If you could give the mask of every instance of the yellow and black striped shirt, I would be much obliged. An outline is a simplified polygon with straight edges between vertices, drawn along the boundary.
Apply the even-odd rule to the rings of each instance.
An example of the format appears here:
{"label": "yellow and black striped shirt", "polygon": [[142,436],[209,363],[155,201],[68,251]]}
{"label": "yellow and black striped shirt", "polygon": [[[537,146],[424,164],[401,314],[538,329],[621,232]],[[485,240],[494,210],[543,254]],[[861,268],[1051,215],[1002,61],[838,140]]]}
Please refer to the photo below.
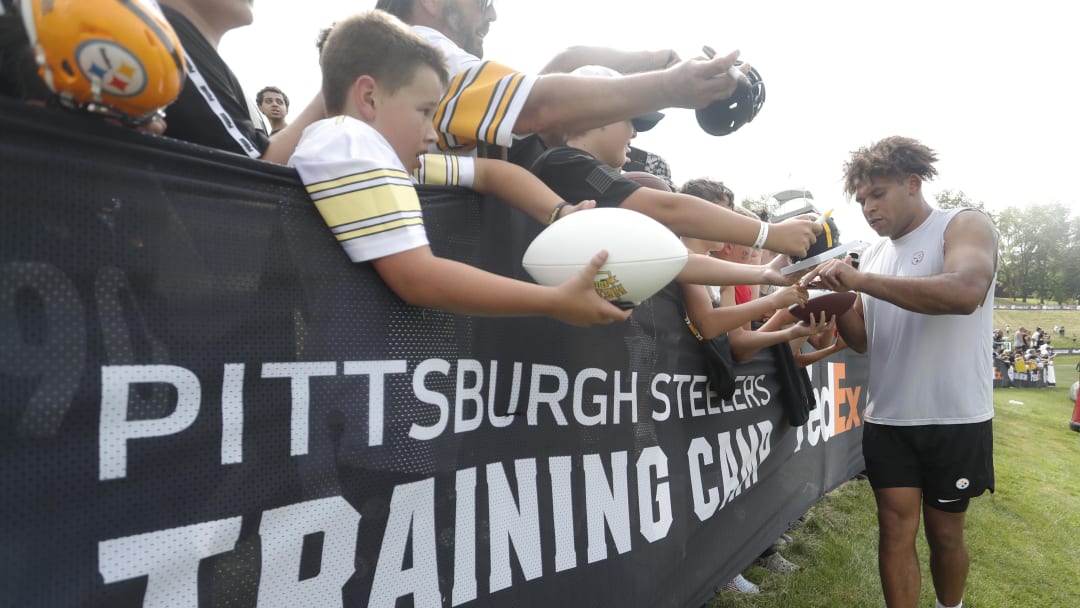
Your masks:
{"label": "yellow and black striped shirt", "polygon": [[420,204],[414,187],[414,183],[471,187],[475,164],[472,158],[430,154],[422,156],[420,169],[412,176],[407,173],[402,162],[384,137],[368,124],[350,117],[340,116],[316,122],[306,129],[289,163],[297,171],[317,209],[332,232],[354,262],[366,261],[428,245]]}
{"label": "yellow and black striped shirt", "polygon": [[513,141],[513,127],[538,77],[518,72],[507,66],[491,61],[482,60],[466,52],[439,31],[423,26],[413,26],[416,31],[440,50],[446,59],[451,77],[450,85],[437,110],[434,120],[439,137],[438,146],[440,150],[456,153],[470,152],[480,141],[509,148]]}

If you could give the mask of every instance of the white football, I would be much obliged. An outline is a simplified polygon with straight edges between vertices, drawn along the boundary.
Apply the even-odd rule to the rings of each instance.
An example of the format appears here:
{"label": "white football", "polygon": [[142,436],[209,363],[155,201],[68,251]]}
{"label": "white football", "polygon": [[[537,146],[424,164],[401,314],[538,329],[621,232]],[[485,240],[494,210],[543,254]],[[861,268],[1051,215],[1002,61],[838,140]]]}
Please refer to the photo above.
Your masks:
{"label": "white football", "polygon": [[570,214],[550,225],[533,240],[523,257],[522,265],[537,283],[549,286],[561,284],[585,266],[598,251],[606,249],[610,255],[595,277],[595,289],[603,297],[622,307],[634,306],[656,293],[673,279],[684,267],[688,258],[687,250],[678,237],[662,224],[644,214],[620,208],[594,208]]}

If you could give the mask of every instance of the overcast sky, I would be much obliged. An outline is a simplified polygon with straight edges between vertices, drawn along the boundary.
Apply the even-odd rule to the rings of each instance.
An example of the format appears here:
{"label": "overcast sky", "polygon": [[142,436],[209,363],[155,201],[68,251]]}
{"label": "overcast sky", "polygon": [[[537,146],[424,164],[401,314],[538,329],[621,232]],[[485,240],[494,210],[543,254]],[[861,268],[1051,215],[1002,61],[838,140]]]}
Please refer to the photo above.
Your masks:
{"label": "overcast sky", "polygon": [[[1080,79],[1077,75],[1077,19],[1066,1],[993,2],[908,0],[902,3],[859,1],[816,2],[751,0],[743,2],[670,0],[663,2],[588,0],[495,0],[498,17],[485,41],[486,56],[531,73],[539,70],[557,51],[577,43],[629,49],[675,49],[683,58],[699,54],[702,43],[723,52],[737,48],[758,69],[766,85],[767,99],[756,120],[726,138],[709,136],[699,129],[690,110],[672,109],[656,128],[639,136],[635,143],[668,159],[676,182],[707,175],[731,185],[739,200],[790,188],[809,188],[821,209],[835,206],[842,233],[866,239],[869,235],[854,205],[842,195],[842,167],[851,150],[894,133],[918,138],[938,151],[940,177],[928,185],[929,197],[944,189],[959,190],[994,209],[1040,202],[1062,202],[1080,209],[1075,181],[1080,175]],[[296,112],[319,90],[319,75],[314,40],[317,30],[341,16],[373,7],[375,0],[309,0],[301,3],[263,0],[255,3],[255,25],[227,34],[220,50],[250,95],[269,83],[286,90]]]}

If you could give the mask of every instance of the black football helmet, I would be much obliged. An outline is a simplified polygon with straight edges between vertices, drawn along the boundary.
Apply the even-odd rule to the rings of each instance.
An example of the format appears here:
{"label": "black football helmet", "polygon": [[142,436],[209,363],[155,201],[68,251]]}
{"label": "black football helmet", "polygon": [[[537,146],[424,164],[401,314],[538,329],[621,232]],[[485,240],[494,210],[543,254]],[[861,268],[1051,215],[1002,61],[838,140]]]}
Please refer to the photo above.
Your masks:
{"label": "black football helmet", "polygon": [[[697,122],[705,132],[715,136],[723,136],[734,132],[755,118],[763,105],[766,95],[764,83],[758,71],[752,67],[746,73],[749,83],[739,80],[736,90],[732,96],[726,99],[717,101],[704,108],[696,110]],[[736,62],[736,66],[742,65],[742,62]]]}

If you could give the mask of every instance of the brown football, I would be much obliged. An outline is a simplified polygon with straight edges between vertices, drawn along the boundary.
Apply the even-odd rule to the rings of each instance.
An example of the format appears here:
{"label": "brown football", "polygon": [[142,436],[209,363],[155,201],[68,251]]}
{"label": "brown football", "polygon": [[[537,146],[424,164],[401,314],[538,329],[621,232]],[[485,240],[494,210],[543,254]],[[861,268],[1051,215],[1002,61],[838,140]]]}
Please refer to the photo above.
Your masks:
{"label": "brown football", "polygon": [[819,318],[822,311],[826,312],[826,322],[833,316],[839,316],[851,308],[857,295],[855,292],[837,292],[822,295],[809,299],[804,306],[792,305],[788,310],[792,315],[801,321],[808,321],[811,314]]}

